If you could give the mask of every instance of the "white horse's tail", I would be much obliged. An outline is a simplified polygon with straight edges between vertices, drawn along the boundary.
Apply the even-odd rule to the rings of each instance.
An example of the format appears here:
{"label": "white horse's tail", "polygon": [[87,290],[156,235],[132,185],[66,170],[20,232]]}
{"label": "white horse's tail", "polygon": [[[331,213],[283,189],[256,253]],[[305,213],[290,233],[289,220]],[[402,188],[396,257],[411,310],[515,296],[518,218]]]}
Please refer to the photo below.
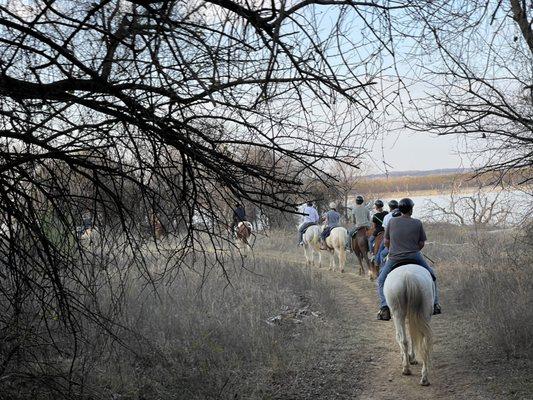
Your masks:
{"label": "white horse's tail", "polygon": [[422,360],[428,360],[433,342],[433,335],[430,323],[430,319],[427,314],[428,310],[424,300],[424,291],[421,287],[421,282],[412,275],[408,273],[405,277],[405,291],[406,307],[407,311],[406,315],[409,332],[414,349],[416,354],[420,356]]}

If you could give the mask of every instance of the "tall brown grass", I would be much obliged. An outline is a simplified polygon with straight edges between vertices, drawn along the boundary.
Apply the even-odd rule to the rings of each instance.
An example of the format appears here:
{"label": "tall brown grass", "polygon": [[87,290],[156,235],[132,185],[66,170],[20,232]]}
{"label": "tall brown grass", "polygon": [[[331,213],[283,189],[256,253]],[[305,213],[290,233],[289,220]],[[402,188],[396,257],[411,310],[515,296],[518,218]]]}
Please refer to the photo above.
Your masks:
{"label": "tall brown grass", "polygon": [[357,182],[356,189],[356,193],[395,193],[393,192],[408,193],[414,191],[418,191],[429,190],[438,192],[447,191],[459,185],[463,188],[476,188],[490,186],[497,182],[507,186],[515,184],[523,179],[524,175],[531,174],[531,170],[521,170],[502,177],[496,173],[488,173],[478,176],[472,172],[436,175],[410,176],[394,176],[378,178],[362,178]]}
{"label": "tall brown grass", "polygon": [[532,226],[510,230],[495,231],[487,228],[461,227],[448,224],[428,225],[428,236],[437,243],[427,245],[426,253],[436,261],[438,273],[446,291],[445,297],[456,302],[457,308],[465,312],[471,320],[479,341],[487,346],[494,347],[508,357],[523,357],[533,359],[533,257]]}

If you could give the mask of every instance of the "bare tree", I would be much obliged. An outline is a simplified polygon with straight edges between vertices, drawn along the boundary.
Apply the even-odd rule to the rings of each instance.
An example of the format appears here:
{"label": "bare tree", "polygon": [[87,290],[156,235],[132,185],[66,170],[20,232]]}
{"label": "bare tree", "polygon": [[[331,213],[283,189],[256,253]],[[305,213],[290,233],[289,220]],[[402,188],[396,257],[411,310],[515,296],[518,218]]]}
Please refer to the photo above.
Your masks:
{"label": "bare tree", "polygon": [[[156,214],[162,223],[178,225],[175,250],[165,266],[166,276],[176,276],[176,270],[198,259],[196,251],[224,241],[219,228],[227,223],[227,206],[238,200],[279,210],[293,210],[294,202],[303,192],[303,172],[325,182],[333,178],[324,171],[324,164],[333,159],[355,166],[353,154],[361,135],[374,133],[364,127],[376,108],[385,109],[394,93],[376,84],[395,61],[381,54],[393,54],[392,22],[409,5],[338,0],[303,1],[157,0],[46,1],[0,1],[0,208],[2,212],[0,281],[1,382],[6,374],[39,380],[39,365],[50,367],[48,383],[69,396],[80,387],[74,372],[92,338],[85,334],[89,324],[117,338],[123,330],[118,318],[129,279],[140,279],[153,287],[161,277],[150,270],[143,237],[150,234],[150,216]],[[85,208],[91,211],[104,244],[92,252],[77,241],[74,230]],[[70,366],[47,361],[59,354]],[[279,166],[281,161],[292,168],[289,176]],[[272,161],[258,160],[253,154],[263,154]]]}
{"label": "bare tree", "polygon": [[430,200],[427,207],[428,217],[437,222],[444,221],[461,225],[490,226],[506,226],[510,223],[519,223],[519,216],[515,213],[516,206],[513,201],[509,198],[507,191],[502,188],[498,191],[484,191],[481,184],[476,190],[468,189],[465,193],[461,187],[461,183],[454,185],[448,198],[444,203],[433,200]]}
{"label": "bare tree", "polygon": [[476,155],[475,162],[484,167],[480,171],[497,171],[500,180],[511,170],[515,176],[521,175],[520,183],[530,182],[532,178],[533,152],[533,8],[530,2],[517,0],[479,1],[449,1],[445,5],[429,2],[422,7],[412,9],[420,24],[417,28],[421,42],[416,59],[421,62],[417,69],[425,76],[423,86],[429,97],[413,96],[411,101],[417,112],[410,117],[414,129],[428,130],[443,135],[465,135],[468,140],[468,150]]}
{"label": "bare tree", "polygon": [[345,217],[348,220],[348,202],[349,196],[356,188],[359,180],[361,176],[360,170],[351,166],[338,162],[333,165],[331,174],[336,177],[337,181],[334,187],[338,193],[338,197],[342,200],[342,205],[344,209]]}

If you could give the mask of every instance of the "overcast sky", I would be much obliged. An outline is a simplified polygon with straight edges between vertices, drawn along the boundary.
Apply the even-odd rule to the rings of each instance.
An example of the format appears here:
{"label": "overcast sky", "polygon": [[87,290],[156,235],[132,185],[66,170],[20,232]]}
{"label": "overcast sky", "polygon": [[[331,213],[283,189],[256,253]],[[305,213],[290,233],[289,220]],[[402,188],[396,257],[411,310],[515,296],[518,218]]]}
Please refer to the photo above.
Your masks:
{"label": "overcast sky", "polygon": [[[365,162],[365,166],[368,170],[364,173],[369,174],[384,172],[386,168],[390,171],[419,170],[427,170],[447,168],[470,168],[472,163],[460,152],[461,146],[456,136],[437,136],[428,134],[414,133],[395,133],[387,138],[374,142]],[[384,161],[389,164],[385,166]]]}

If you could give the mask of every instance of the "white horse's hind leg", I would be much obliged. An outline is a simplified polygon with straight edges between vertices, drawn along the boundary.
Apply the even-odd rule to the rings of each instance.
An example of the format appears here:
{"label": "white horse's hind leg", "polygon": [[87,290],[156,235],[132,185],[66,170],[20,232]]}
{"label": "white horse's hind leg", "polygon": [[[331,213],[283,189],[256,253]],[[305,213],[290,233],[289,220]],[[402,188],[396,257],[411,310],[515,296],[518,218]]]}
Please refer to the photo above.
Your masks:
{"label": "white horse's hind leg", "polygon": [[411,375],[409,360],[409,343],[408,338],[406,334],[405,319],[405,315],[396,315],[400,313],[395,313],[393,318],[396,330],[396,338],[401,350],[402,362],[402,374],[407,375]]}
{"label": "white horse's hind leg", "polygon": [[[308,245],[307,243],[303,245],[304,250],[304,254],[306,261],[306,266],[310,266],[312,264],[312,260],[309,259],[308,250]],[[311,257],[313,254],[313,252],[311,248]]]}
{"label": "white horse's hind leg", "polygon": [[338,255],[339,259],[340,272],[343,273],[345,269],[346,257],[346,252],[343,246],[341,248],[337,250]]}
{"label": "white horse's hind leg", "polygon": [[427,337],[423,340],[421,352],[422,354],[422,367],[420,384],[423,386],[429,386],[430,384],[428,377],[429,369],[429,362],[430,352],[431,342],[430,344],[431,339],[430,338],[428,342],[428,338]]}
{"label": "white horse's hind leg", "polygon": [[330,262],[330,270],[334,271],[336,267],[335,263],[334,252],[335,251],[331,251],[329,252]]}
{"label": "white horse's hind leg", "polygon": [[427,360],[425,360],[423,361],[422,372],[422,377],[420,383],[423,386],[429,386],[430,384],[428,377],[429,368],[429,364]]}
{"label": "white horse's hind leg", "polygon": [[417,359],[416,361],[416,356],[414,350],[413,345],[410,340],[409,342],[410,346],[409,353],[409,363],[412,365],[417,365],[418,363]]}

